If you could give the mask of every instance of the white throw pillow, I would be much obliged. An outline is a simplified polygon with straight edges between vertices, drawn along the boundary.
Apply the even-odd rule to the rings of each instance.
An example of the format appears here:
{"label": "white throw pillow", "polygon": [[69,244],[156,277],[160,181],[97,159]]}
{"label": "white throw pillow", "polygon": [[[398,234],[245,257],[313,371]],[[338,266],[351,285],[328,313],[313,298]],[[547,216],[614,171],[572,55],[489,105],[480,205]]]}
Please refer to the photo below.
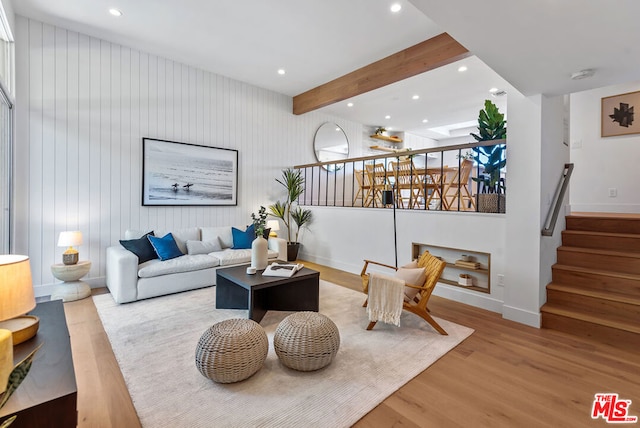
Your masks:
{"label": "white throw pillow", "polygon": [[187,250],[189,255],[206,254],[213,252],[223,250],[218,239],[210,241],[187,240],[186,243]]}
{"label": "white throw pillow", "polygon": [[214,241],[218,238],[223,248],[231,248],[233,245],[233,241],[232,230],[231,226],[224,226],[220,227],[201,227],[201,237],[202,241]]}
{"label": "white throw pillow", "polygon": [[[400,267],[396,272],[395,277],[403,280],[407,283],[420,286],[425,282],[426,278],[426,273],[424,268],[408,268]],[[410,301],[420,290],[410,287],[405,287],[405,295]]]}

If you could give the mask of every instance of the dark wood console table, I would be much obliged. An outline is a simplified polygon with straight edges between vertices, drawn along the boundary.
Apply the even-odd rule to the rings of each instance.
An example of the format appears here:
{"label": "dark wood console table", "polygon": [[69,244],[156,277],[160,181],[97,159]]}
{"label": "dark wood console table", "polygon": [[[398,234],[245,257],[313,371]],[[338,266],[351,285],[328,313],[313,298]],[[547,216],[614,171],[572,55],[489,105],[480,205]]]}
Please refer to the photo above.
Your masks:
{"label": "dark wood console table", "polygon": [[37,336],[13,348],[15,365],[28,355],[33,349],[42,344],[33,362],[30,372],[0,412],[0,422],[15,414],[17,418],[10,428],[34,427],[69,428],[77,426],[77,389],[69,335],[62,300],[56,300],[38,304],[30,314],[36,315],[41,319]]}

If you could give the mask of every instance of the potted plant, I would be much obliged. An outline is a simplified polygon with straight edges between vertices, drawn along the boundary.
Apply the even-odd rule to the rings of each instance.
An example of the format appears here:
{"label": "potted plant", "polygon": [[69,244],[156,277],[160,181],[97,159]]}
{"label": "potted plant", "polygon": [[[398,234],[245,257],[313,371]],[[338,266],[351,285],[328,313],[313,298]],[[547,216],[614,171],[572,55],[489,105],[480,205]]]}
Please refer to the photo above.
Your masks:
{"label": "potted plant", "polygon": [[[269,207],[270,215],[281,219],[287,229],[287,257],[288,261],[296,260],[300,245],[298,240],[300,229],[310,222],[312,218],[312,212],[299,206],[294,206],[304,191],[304,185],[305,181],[300,170],[295,170],[292,168],[288,168],[282,171],[282,178],[275,180],[286,189],[287,195],[284,201],[278,201]],[[295,240],[291,239],[293,223],[296,225]]]}
{"label": "potted plant", "polygon": [[[474,160],[484,169],[479,176],[472,179],[480,184],[478,194],[478,211],[485,212],[505,212],[506,199],[504,181],[501,177],[501,170],[506,166],[506,159],[505,155],[506,145],[503,143],[494,145],[474,148],[475,154]],[[504,116],[490,100],[485,100],[485,108],[479,112],[478,125],[479,134],[470,133],[478,141],[502,140],[506,138],[506,123]]]}

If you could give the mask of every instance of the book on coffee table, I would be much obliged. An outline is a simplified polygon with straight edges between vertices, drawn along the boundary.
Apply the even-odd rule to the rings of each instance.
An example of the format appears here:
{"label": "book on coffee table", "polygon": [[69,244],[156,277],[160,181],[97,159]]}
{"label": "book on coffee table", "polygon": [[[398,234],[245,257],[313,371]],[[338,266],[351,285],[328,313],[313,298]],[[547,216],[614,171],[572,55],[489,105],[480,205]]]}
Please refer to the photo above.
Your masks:
{"label": "book on coffee table", "polygon": [[282,263],[276,263],[269,264],[262,274],[264,276],[290,277],[300,270],[305,266],[300,263],[296,264]]}

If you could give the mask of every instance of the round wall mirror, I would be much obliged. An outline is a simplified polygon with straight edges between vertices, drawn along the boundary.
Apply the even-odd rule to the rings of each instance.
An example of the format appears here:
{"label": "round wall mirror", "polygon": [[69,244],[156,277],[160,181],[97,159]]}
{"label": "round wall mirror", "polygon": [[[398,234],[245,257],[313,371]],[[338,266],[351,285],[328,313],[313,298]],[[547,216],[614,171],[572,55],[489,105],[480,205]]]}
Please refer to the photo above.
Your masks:
{"label": "round wall mirror", "polygon": [[[343,129],[335,123],[327,122],[320,126],[316,132],[314,139],[314,148],[316,157],[318,162],[337,161],[348,158],[349,152],[349,146],[347,137]],[[323,165],[328,171],[336,171],[336,165]]]}

